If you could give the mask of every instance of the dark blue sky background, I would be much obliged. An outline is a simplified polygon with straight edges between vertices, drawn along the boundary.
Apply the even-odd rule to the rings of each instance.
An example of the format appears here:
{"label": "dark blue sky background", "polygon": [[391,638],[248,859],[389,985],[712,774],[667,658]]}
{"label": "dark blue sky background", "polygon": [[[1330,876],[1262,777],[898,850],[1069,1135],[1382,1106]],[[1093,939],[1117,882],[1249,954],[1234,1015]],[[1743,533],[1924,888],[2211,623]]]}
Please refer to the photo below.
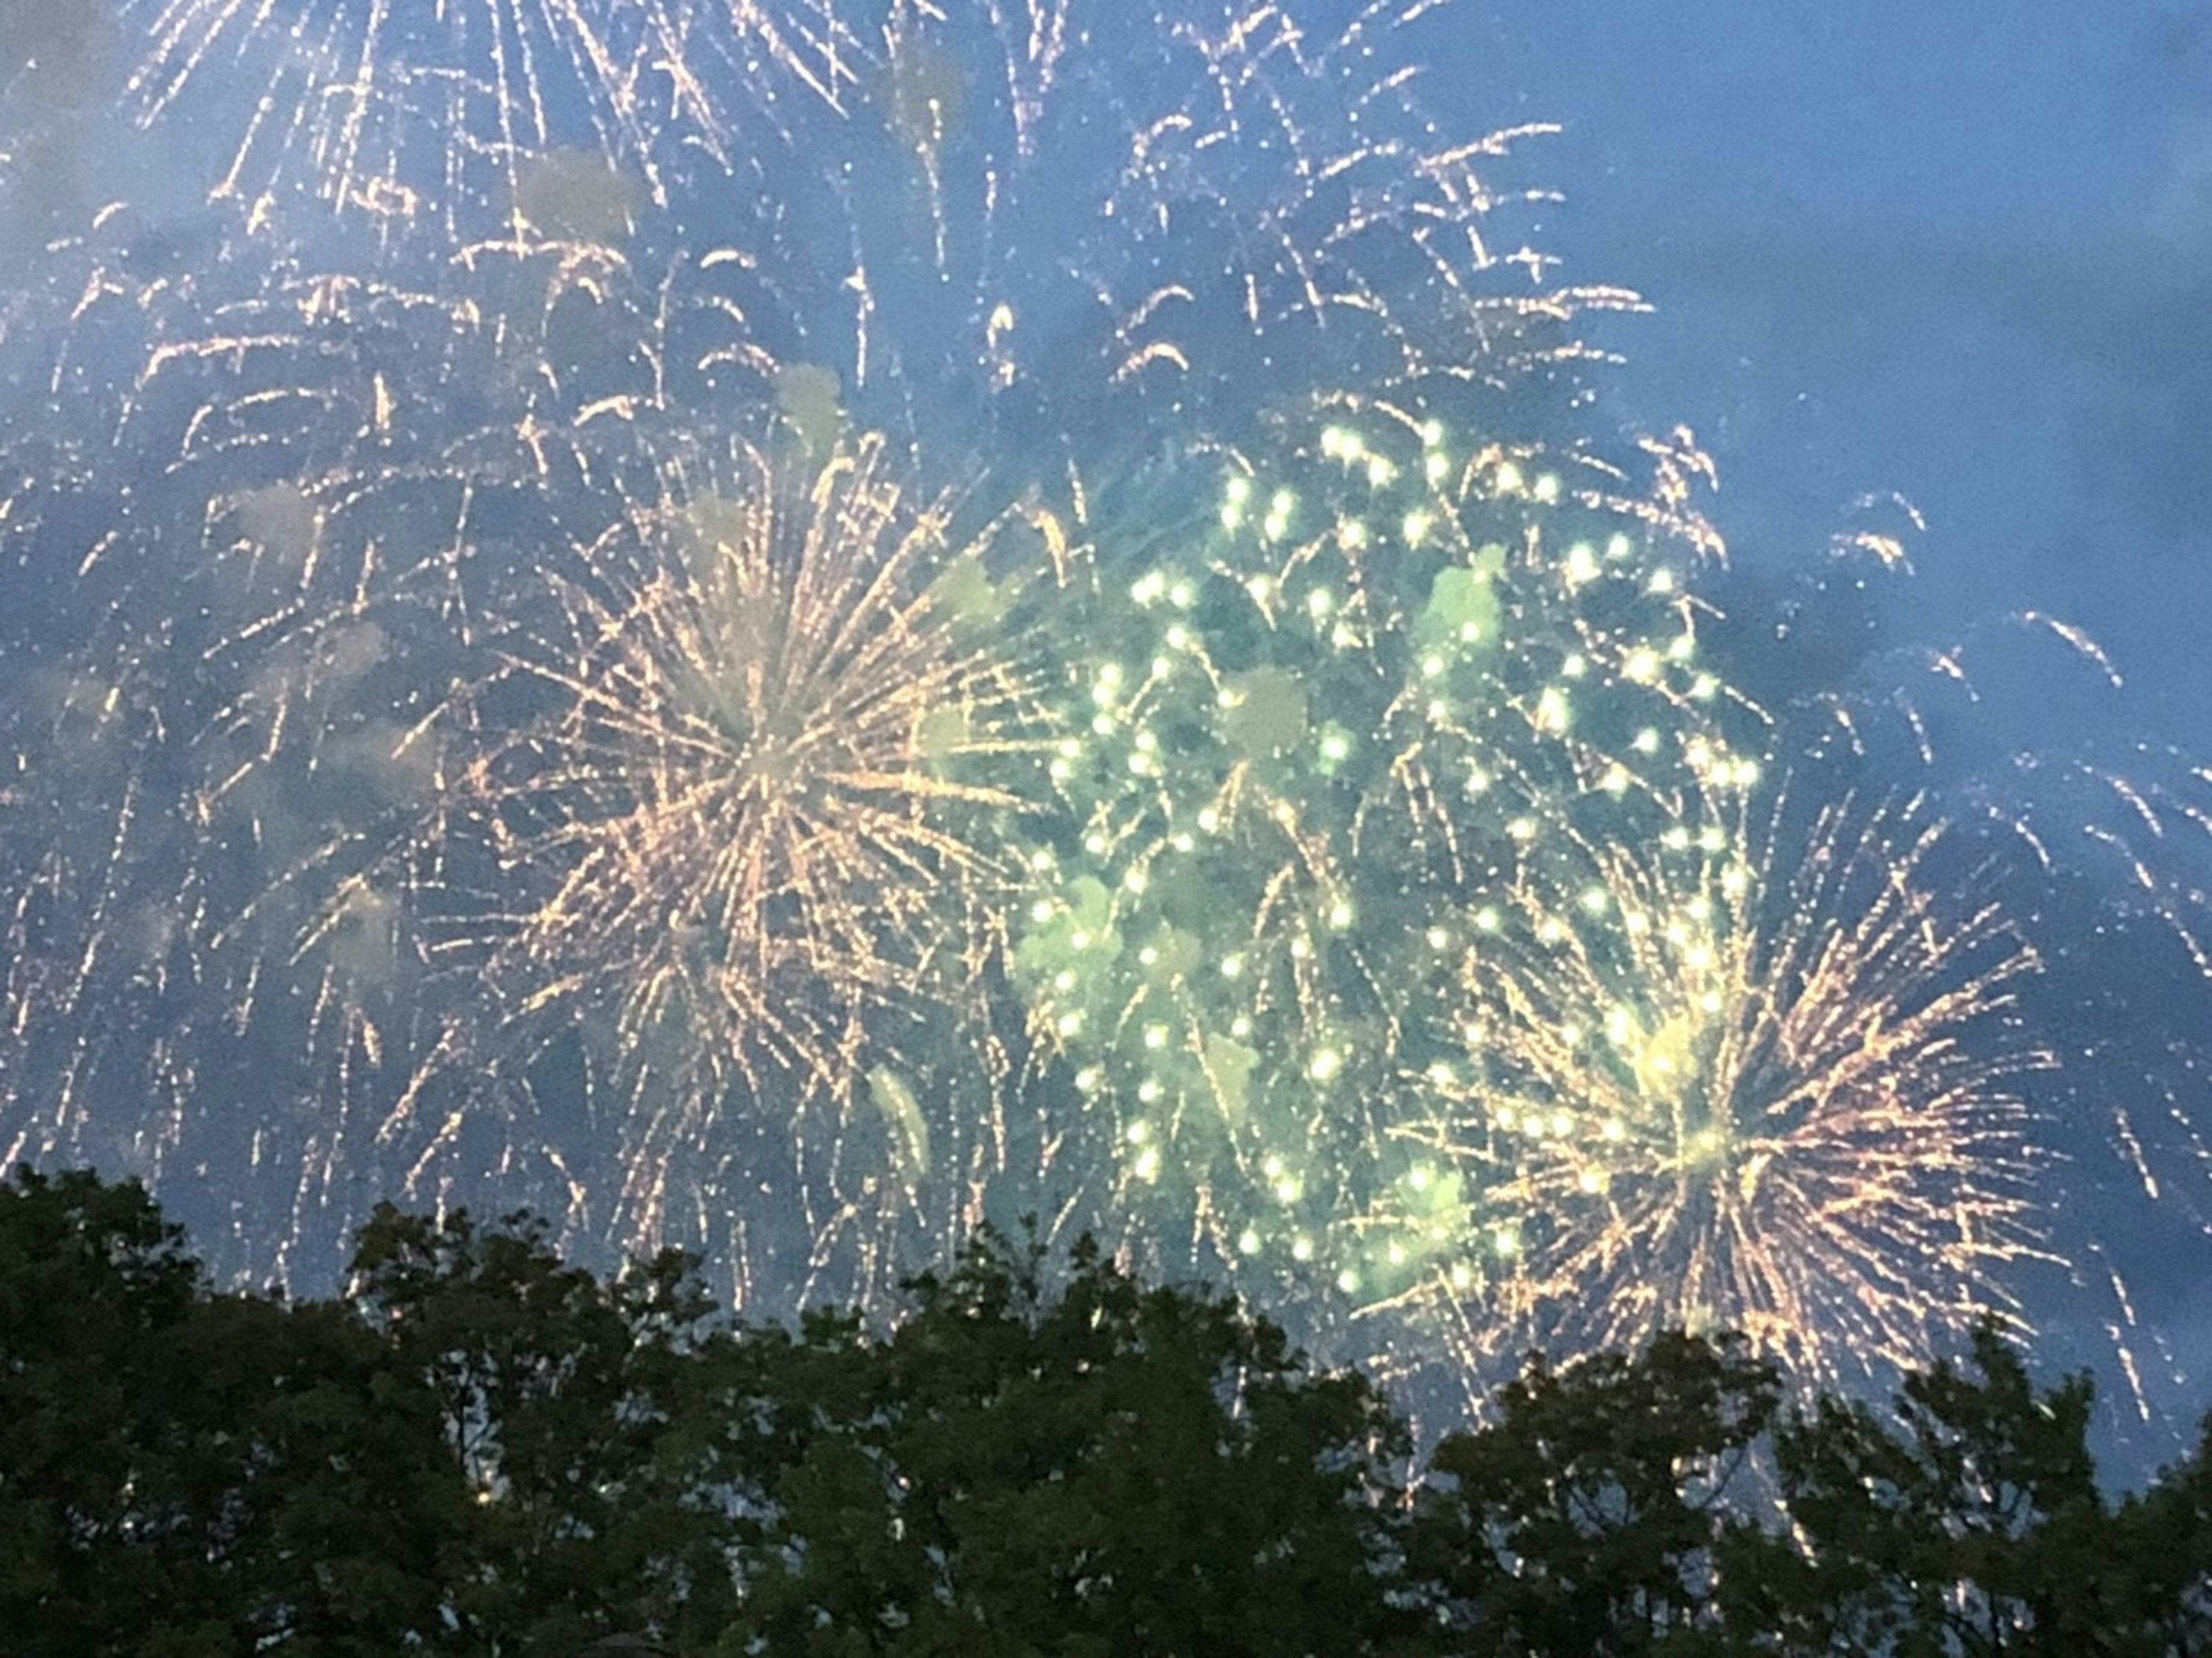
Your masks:
{"label": "dark blue sky background", "polygon": [[[1566,131],[1531,152],[1533,176],[1567,196],[1534,238],[1572,280],[1626,283],[1657,307],[1608,334],[1631,361],[1613,382],[1613,412],[1627,423],[1688,422],[1721,466],[1717,513],[1740,569],[1809,568],[1864,494],[1897,491],[1925,513],[1911,580],[1882,584],[1858,671],[1869,688],[1926,678],[1923,652],[1963,641],[1984,697],[1949,734],[1958,765],[2017,780],[2021,755],[2087,755],[2152,779],[2186,773],[2160,751],[2212,749],[2212,9],[2156,3],[1874,0],[1822,8],[1762,0],[1497,0],[1449,7],[1427,19],[1431,99],[1466,125],[1559,122]],[[2050,1171],[2085,1236],[2101,1234],[2182,1373],[2168,1404],[2182,1418],[2203,1407],[2212,1346],[2204,1236],[2179,1206],[2159,1217],[2100,1177],[2094,1150]],[[2095,1119],[2109,1097],[2165,1096],[2202,1123],[2203,1072],[2156,1060],[2210,1037],[2201,999],[2180,998],[2134,1027],[2160,980],[2095,999],[2117,957],[2054,959],[2055,978],[2083,1008],[2066,1108]],[[2080,623],[2107,649],[2127,683],[2118,690],[2072,671],[2061,652],[2001,648],[2009,618],[2033,609]],[[2113,1376],[2099,1312],[2031,1299],[2052,1350]],[[2205,847],[2170,841],[2159,849],[2183,888],[2205,882]],[[2168,1162],[2203,1205],[2201,1155]],[[2124,897],[2115,868],[2092,879]]]}
{"label": "dark blue sky background", "polygon": [[1627,392],[1644,420],[1686,420],[1723,465],[1722,519],[1739,558],[1797,557],[1822,544],[1853,496],[1894,489],[1928,514],[1907,619],[1935,639],[1992,610],[2047,606],[2093,627],[2174,735],[2202,726],[2212,690],[2199,651],[2212,621],[2204,526],[2212,520],[2212,11],[2126,0],[1989,5],[1885,0],[1820,8],[1758,0],[1534,0],[1457,6],[1431,19],[1435,97],[1492,120],[1559,120],[1542,167],[1570,196],[1544,229],[1576,276],[1627,282],[1660,308],[1620,337],[1633,361]]}
{"label": "dark blue sky background", "polygon": [[[1524,146],[1500,174],[1564,192],[1528,229],[1565,281],[1634,287],[1656,313],[1605,325],[1628,367],[1607,378],[1600,416],[1630,428],[1687,423],[1719,463],[1723,488],[1713,509],[1741,569],[1784,579],[1814,570],[1858,496],[1895,491],[1925,513],[1911,580],[1878,584],[1872,629],[1808,654],[1802,634],[1776,653],[1811,688],[1855,672],[1860,689],[1946,692],[1926,674],[1925,652],[1962,643],[1984,701],[1943,732],[1952,776],[2020,777],[2020,755],[2089,756],[2165,782],[2178,774],[2166,749],[2212,756],[2212,0],[1866,0],[1820,8],[1780,0],[1460,0],[1424,18],[1409,48],[1427,67],[1427,99],[1454,136],[1540,121],[1565,130]],[[2212,1122],[2212,1093],[2188,1056],[2212,1049],[2212,993],[2177,994],[2155,1021],[2133,1017],[2171,963],[2093,999],[2125,943],[2055,963],[2060,989],[2080,992],[2081,1030],[2063,1032],[2084,1109],[2079,1181],[2078,1236],[2102,1240],[2172,1349],[2160,1402],[2183,1418],[2212,1402],[2212,1182],[2177,1118],[2159,1157],[2171,1184],[2162,1207],[2128,1199],[2097,1125],[2102,1096],[2131,1091]],[[214,163],[175,128],[151,141],[103,131],[101,115],[62,95],[63,132],[33,204],[126,197],[188,226]],[[2007,618],[2030,610],[2076,622],[2107,647],[2126,684],[2112,689],[2058,651],[2008,649]],[[2029,1297],[2061,1357],[2108,1367],[2107,1297]],[[2212,884],[2212,835],[2163,846],[2161,872],[2180,890]],[[0,46],[45,38],[57,9],[0,0]],[[0,254],[36,258],[44,219],[0,223]],[[1350,19],[1366,0],[1291,0],[1318,32]],[[2086,879],[2121,896],[2114,870],[2083,853]],[[2056,930],[2085,941],[2106,923],[2076,918]],[[172,257],[198,257],[182,230]]]}

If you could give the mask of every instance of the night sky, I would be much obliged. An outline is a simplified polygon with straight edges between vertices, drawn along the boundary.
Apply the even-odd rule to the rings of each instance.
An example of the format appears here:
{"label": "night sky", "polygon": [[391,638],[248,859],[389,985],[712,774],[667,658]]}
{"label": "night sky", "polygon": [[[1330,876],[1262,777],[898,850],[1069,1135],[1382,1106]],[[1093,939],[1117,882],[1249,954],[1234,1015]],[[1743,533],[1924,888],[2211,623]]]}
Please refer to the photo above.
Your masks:
{"label": "night sky", "polygon": [[1569,196],[1547,239],[1584,274],[1628,282],[1658,307],[1629,331],[1630,389],[1646,416],[1687,420],[1723,465],[1723,522],[1740,557],[1789,557],[1820,544],[1860,494],[1896,490],[1927,514],[1911,618],[1933,640],[1994,611],[2048,606],[2094,629],[2175,736],[2200,726],[2212,684],[2194,656],[2212,616],[2202,561],[2212,467],[2203,298],[2212,271],[2212,24],[2191,9],[2152,4],[1925,6],[1887,0],[1818,12],[1747,3],[1669,5],[1578,3],[1455,7],[1436,21],[1440,83],[1466,88],[1468,107],[1562,124],[1545,164]]}
{"label": "night sky", "polygon": [[[1987,640],[1988,678],[1961,764],[1995,771],[2031,752],[2100,752],[2124,769],[2139,750],[2203,752],[2212,689],[2203,645],[2212,632],[2212,21],[2198,9],[2120,1],[2088,8],[2040,0],[2002,8],[1880,0],[1841,8],[1565,0],[1560,3],[1459,6],[1435,21],[1437,80],[1494,118],[1558,121],[1543,166],[1568,197],[1544,237],[1580,276],[1624,281],[1657,307],[1613,337],[1632,364],[1617,392],[1640,419],[1689,422],[1722,469],[1717,516],[1740,568],[1814,557],[1863,494],[1896,491],[1925,514],[1911,581],[1886,584],[1864,683],[1913,682],[1919,647]],[[2166,1325],[2193,1410],[2212,1371],[2212,1298],[2203,1236],[2116,1205],[2112,1224],[2155,1236],[2133,1279]],[[2056,613],[2090,630],[2128,683],[2115,694],[2086,693],[2049,658],[1994,644],[2028,610]],[[2212,1035],[2179,982],[2164,1007],[2179,1042]],[[2091,1096],[2133,1085],[2104,1054],[2081,1068]],[[2094,1333],[2059,1317],[2050,1334],[2097,1363]],[[2203,847],[2163,848],[2202,872]]]}
{"label": "night sky", "polygon": [[[2057,1361],[2111,1367],[2106,1260],[2132,1289],[2152,1402],[2168,1426],[2212,1404],[2212,1167],[2192,1137],[2211,1125],[2212,993],[2131,885],[2126,859],[2081,826],[2112,822],[2113,792],[2082,785],[2076,765],[2134,780],[2164,803],[2212,802],[2197,767],[2212,762],[2212,14],[2171,3],[1875,0],[1823,9],[1761,0],[1462,0],[1422,19],[1413,35],[1429,106],[1457,132],[1554,122],[1564,130],[1514,151],[1513,177],[1563,192],[1528,233],[1568,280],[1634,288],[1654,313],[1602,321],[1597,337],[1627,361],[1605,379],[1598,417],[1626,430],[1686,425],[1718,464],[1722,489],[1711,508],[1734,560],[1715,595],[1735,606],[1745,650],[1802,665],[1802,685],[1922,708],[1938,755],[1925,777],[1874,768],[1877,786],[1932,788],[1956,817],[2024,817],[2042,832],[2063,878],[2032,918],[2050,967],[2050,1040],[2076,1063],[2039,1103],[2063,1115],[2051,1181],[2075,1260],[2023,1286]],[[121,194],[182,225],[219,149],[173,128],[156,143],[118,128],[104,66],[129,58],[129,32],[58,30],[33,0],[0,0],[0,61],[46,63],[9,92],[39,113],[14,155],[36,179],[0,229],[15,286],[37,282],[43,214]],[[2185,917],[2212,924],[2212,836],[2178,810],[2129,833]],[[1832,537],[1899,513],[1865,501],[1896,495],[1926,520],[1908,540],[1913,574],[1871,580],[1826,556]],[[2157,1202],[2113,1166],[2111,1106],[2156,1119]],[[2078,627],[2108,655],[2109,677],[2029,617]],[[1359,10],[1347,0],[1318,0],[1304,12],[1323,31]],[[2139,1461],[2166,1449],[2162,1426],[2123,1435]]]}

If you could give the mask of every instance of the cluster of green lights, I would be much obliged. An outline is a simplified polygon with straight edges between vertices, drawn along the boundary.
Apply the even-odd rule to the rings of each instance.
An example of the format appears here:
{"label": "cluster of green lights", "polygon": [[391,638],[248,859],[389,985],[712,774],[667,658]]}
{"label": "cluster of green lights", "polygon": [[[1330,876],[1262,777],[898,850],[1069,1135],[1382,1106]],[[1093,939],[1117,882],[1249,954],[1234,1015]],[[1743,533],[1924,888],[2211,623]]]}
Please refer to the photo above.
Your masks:
{"label": "cluster of green lights", "polygon": [[1456,442],[1441,422],[1377,407],[1261,454],[1231,457],[1217,501],[1139,568],[1117,570],[1112,544],[1101,548],[1102,583],[1061,636],[1088,645],[1073,662],[1048,775],[1060,809],[1028,853],[1030,890],[1015,945],[1016,977],[1037,1032],[1065,1057],[1086,1119],[1118,1169],[1123,1213],[1161,1248],[1248,1266],[1365,1304],[1437,1283],[1464,1293],[1521,1251],[1522,1219],[1495,1202],[1495,1175],[1414,1129],[1436,1119],[1437,1067],[1467,1064],[1452,1017],[1472,963],[1513,931],[1531,883],[1588,892],[1592,915],[1612,902],[1597,864],[1602,845],[1631,840],[1705,859],[1729,841],[1697,804],[1753,786],[1759,768],[1723,731],[1731,700],[1700,659],[1682,556],[1556,470]]}

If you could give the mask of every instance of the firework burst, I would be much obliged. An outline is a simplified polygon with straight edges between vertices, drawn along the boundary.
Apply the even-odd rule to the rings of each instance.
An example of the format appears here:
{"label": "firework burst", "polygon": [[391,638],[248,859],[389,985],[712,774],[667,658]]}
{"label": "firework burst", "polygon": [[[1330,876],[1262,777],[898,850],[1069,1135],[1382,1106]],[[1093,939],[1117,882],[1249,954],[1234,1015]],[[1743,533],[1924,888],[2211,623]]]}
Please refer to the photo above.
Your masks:
{"label": "firework burst", "polygon": [[1528,879],[1572,878],[1595,845],[1656,835],[1708,796],[1730,797],[1757,781],[1759,767],[1728,733],[1759,720],[1701,661],[1687,576],[1714,544],[1686,502],[1694,451],[1658,450],[1653,481],[1462,440],[1441,420],[1388,404],[1289,423],[1270,448],[1212,456],[1212,487],[1178,518],[1156,503],[1154,523],[1174,524],[1119,586],[1072,595],[1083,641],[1049,772],[1060,805],[1030,862],[1032,901],[1014,927],[1013,974],[1042,1050],[1063,1058],[1078,1098],[1074,1178],[1112,1182],[1086,1206],[1175,1269],[1229,1272],[1328,1323],[1477,1249],[1446,1192],[1387,1236],[1376,1204],[1407,1169],[1401,1071],[1430,1048],[1474,914]]}
{"label": "firework burst", "polygon": [[876,441],[821,461],[738,445],[720,463],[673,468],[665,493],[543,578],[553,623],[518,629],[501,649],[506,665],[470,692],[467,726],[484,734],[462,786],[482,847],[488,913],[457,921],[444,953],[465,958],[492,998],[489,1019],[514,1052],[532,1056],[555,1032],[580,1026],[626,1095],[623,1204],[641,1235],[659,1225],[682,1159],[712,1155],[732,1111],[781,1111],[781,1130],[804,1144],[817,1133],[844,1157],[855,1102],[872,1102],[888,1127],[892,1164],[868,1173],[911,1189],[941,1151],[901,1074],[899,1044],[932,1006],[973,1004],[984,941],[969,925],[1012,876],[1003,836],[1027,803],[1016,788],[1031,746],[1028,694],[1002,636],[1007,599],[988,568],[994,531],[957,537],[955,503],[905,498]]}
{"label": "firework burst", "polygon": [[1908,506],[1877,499],[1862,503],[1831,558],[1795,574],[1785,593],[1722,595],[1735,620],[1715,633],[1715,657],[1753,682],[1789,687],[1774,745],[1829,774],[1921,792],[1976,849],[1988,878],[1981,890],[2033,946],[2045,969],[2017,983],[2018,1017],[2064,1066],[2020,1081],[2033,1108],[2036,1153],[2064,1175],[2064,1201],[2045,1204],[2037,1218],[2057,1269],[2007,1273],[2044,1320],[2046,1342],[2081,1337],[2080,1362],[2116,1368],[2121,1382],[2106,1396],[2141,1423],[2162,1418],[2192,1388],[2186,1360],[2166,1339],[2172,1309],[2148,1301],[2170,1260],[2197,1250],[2212,1230],[2201,1045],[2212,971],[2204,896],[2212,801],[2202,759],[2144,733],[2159,720],[2092,634],[2035,607],[1984,616],[1960,632],[1930,638],[1918,625],[1911,556],[1926,527]]}
{"label": "firework burst", "polygon": [[2054,1061],[2020,1026],[2017,996],[2039,963],[1995,902],[1936,896],[1975,881],[1946,868],[1945,834],[1909,805],[1859,814],[1845,802],[1790,827],[1780,811],[1762,836],[1727,829],[1724,817],[1643,845],[1590,845],[1581,885],[1526,879],[1478,920],[1450,1028],[1461,1054],[1433,1062],[1420,1081],[1435,1117],[1406,1132],[1422,1151],[1423,1184],[1447,1177],[1466,1193],[1488,1259],[1459,1278],[1459,1338],[1491,1357],[1532,1342],[1559,1351],[1632,1341],[1663,1325],[1737,1328],[1814,1377],[1914,1363],[1985,1310],[2007,1306],[2010,1269],[2046,1254],[2022,1077]]}

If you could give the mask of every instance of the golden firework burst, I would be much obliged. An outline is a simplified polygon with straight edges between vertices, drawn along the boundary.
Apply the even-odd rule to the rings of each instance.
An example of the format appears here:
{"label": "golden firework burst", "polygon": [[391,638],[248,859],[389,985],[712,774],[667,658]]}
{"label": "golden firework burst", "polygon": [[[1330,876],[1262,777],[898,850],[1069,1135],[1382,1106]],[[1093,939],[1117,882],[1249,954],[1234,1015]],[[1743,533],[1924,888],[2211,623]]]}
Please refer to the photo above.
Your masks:
{"label": "golden firework burst", "polygon": [[2053,1062],[2014,1018],[2015,991],[2038,960],[1994,902],[1944,898],[1945,831],[1910,804],[1861,813],[1832,804],[1799,830],[1748,833],[1725,812],[1667,833],[1656,847],[1585,841],[1582,878],[1521,882],[1467,955],[1451,1037],[1461,1057],[1437,1060],[1420,1081],[1437,1108],[1432,1121],[1409,1133],[1433,1175],[1449,1169],[1488,1260],[1458,1283],[1463,1333],[1479,1346],[1624,1343],[1666,1325],[1737,1328],[1813,1376],[1923,1360],[1934,1341],[2005,1301],[2005,1268],[2042,1252],[2021,1076]]}
{"label": "golden firework burst", "polygon": [[[742,444],[712,468],[673,470],[665,495],[544,575],[554,620],[517,630],[501,671],[471,695],[491,737],[467,774],[501,901],[455,944],[478,960],[501,1027],[530,1041],[580,1021],[636,1090],[639,1108],[625,1131],[629,1185],[649,1211],[680,1149],[711,1140],[734,1094],[787,1110],[824,1101],[842,1113],[872,1066],[890,1056],[871,1044],[877,1019],[972,995],[981,939],[970,906],[1007,878],[1000,833],[1018,811],[1030,695],[1002,638],[1006,594],[985,567],[994,531],[959,538],[954,502],[908,501],[872,440],[837,451],[822,464]],[[912,1091],[886,1074],[870,1090],[906,1161],[928,1159],[927,1127],[900,1110]]]}

